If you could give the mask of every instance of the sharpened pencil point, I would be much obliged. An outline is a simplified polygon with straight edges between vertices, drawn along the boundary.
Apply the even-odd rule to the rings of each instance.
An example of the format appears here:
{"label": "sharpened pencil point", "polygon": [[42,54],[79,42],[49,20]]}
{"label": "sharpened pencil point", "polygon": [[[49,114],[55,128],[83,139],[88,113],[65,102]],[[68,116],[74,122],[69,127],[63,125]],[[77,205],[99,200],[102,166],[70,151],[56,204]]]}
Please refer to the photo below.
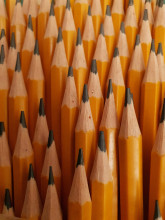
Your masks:
{"label": "sharpened pencil point", "polygon": [[88,15],[91,16],[91,6],[89,4],[88,9]]}
{"label": "sharpened pencil point", "polygon": [[134,4],[133,0],[129,0],[129,2],[128,6],[132,6]]}
{"label": "sharpened pencil point", "polygon": [[5,29],[3,29],[1,30],[0,41],[5,35]]}
{"label": "sharpened pencil point", "polygon": [[125,106],[126,108],[127,104],[131,104],[132,96],[130,90],[130,88],[126,88],[125,99]]}
{"label": "sharpened pencil point", "polygon": [[58,34],[57,43],[61,42],[63,38],[62,35],[62,31],[61,27],[59,27],[58,32]]}
{"label": "sharpened pencil point", "polygon": [[29,169],[28,180],[29,180],[33,178],[34,180],[34,175],[33,168],[32,164],[29,165]]}
{"label": "sharpened pencil point", "polygon": [[0,136],[2,136],[3,132],[5,132],[4,122],[0,122]]}
{"label": "sharpened pencil point", "polygon": [[68,77],[73,77],[73,69],[70,65],[69,67],[68,72]]}
{"label": "sharpened pencil point", "polygon": [[140,43],[140,37],[139,33],[136,37],[135,46],[138,46]]}
{"label": "sharpened pencil point", "polygon": [[144,11],[143,20],[146,21],[148,20],[148,10],[146,8]]}
{"label": "sharpened pencil point", "polygon": [[159,54],[163,55],[162,43],[159,43],[158,46],[157,54]]}
{"label": "sharpened pencil point", "polygon": [[160,122],[161,123],[165,121],[165,99],[164,99],[162,111]]}
{"label": "sharpened pencil point", "polygon": [[83,92],[82,101],[85,102],[83,103],[88,102],[89,98],[88,93],[88,89],[87,84],[84,84]]}
{"label": "sharpened pencil point", "polygon": [[155,44],[154,39],[152,39],[151,46],[151,51],[155,53]]}
{"label": "sharpened pencil point", "polygon": [[107,98],[108,99],[111,93],[112,94],[113,93],[112,80],[113,79],[109,79],[108,85]]}
{"label": "sharpened pencil point", "polygon": [[97,63],[95,59],[93,59],[91,65],[91,72],[97,74]]}
{"label": "sharpened pencil point", "polygon": [[100,33],[98,33],[104,36],[104,28],[103,23],[101,23],[100,28]]}
{"label": "sharpened pencil point", "polygon": [[5,195],[4,204],[6,207],[8,211],[11,207],[12,209],[12,205],[10,193],[9,189],[5,189]]}
{"label": "sharpened pencil point", "polygon": [[107,16],[111,16],[111,14],[110,5],[107,5],[106,10],[106,14]]}
{"label": "sharpened pencil point", "polygon": [[45,116],[44,103],[44,102],[43,98],[40,99],[39,110],[39,115],[41,116]]}
{"label": "sharpened pencil point", "polygon": [[125,26],[124,22],[121,22],[120,31],[123,33],[125,33]]}
{"label": "sharpened pencil point", "polygon": [[82,43],[81,36],[81,32],[79,27],[78,30],[77,35],[77,39],[76,46],[83,44]]}
{"label": "sharpened pencil point", "polygon": [[116,47],[114,51],[114,53],[113,57],[115,57],[119,56],[119,51],[117,47]]}
{"label": "sharpened pencil point", "polygon": [[83,153],[83,149],[81,147],[79,150],[77,162],[76,168],[77,167],[80,165],[84,165]]}
{"label": "sharpened pencil point", "polygon": [[39,55],[39,47],[38,40],[36,40],[35,45],[34,51],[34,55]]}
{"label": "sharpened pencil point", "polygon": [[21,2],[20,0],[16,0],[16,4],[18,3],[22,3]]}
{"label": "sharpened pencil point", "polygon": [[54,1],[52,0],[50,8],[50,11],[49,16],[54,16],[55,15],[54,12]]}
{"label": "sharpened pencil point", "polygon": [[66,7],[66,9],[70,10],[70,0],[67,0]]}
{"label": "sharpened pencil point", "polygon": [[21,70],[21,64],[20,57],[20,53],[18,51],[17,56],[16,64],[15,71],[16,72],[20,72]]}
{"label": "sharpened pencil point", "polygon": [[13,31],[11,37],[10,46],[11,48],[15,48],[16,49],[15,37],[15,33]]}
{"label": "sharpened pencil point", "polygon": [[145,0],[145,3],[150,2],[152,1],[150,0]]}
{"label": "sharpened pencil point", "polygon": [[32,30],[33,32],[33,28],[31,15],[29,15],[28,22],[28,28]]}
{"label": "sharpened pencil point", "polygon": [[5,59],[5,56],[4,45],[1,45],[1,49],[0,58],[0,64],[3,64]]}
{"label": "sharpened pencil point", "polygon": [[52,145],[53,141],[54,141],[53,130],[50,130],[49,133],[48,142],[47,146],[48,148]]}
{"label": "sharpened pencil point", "polygon": [[54,179],[53,175],[52,166],[50,166],[49,169],[49,176],[48,185],[54,185]]}
{"label": "sharpened pencil point", "polygon": [[98,146],[101,151],[106,152],[105,140],[104,133],[103,131],[100,131],[99,135]]}
{"label": "sharpened pencil point", "polygon": [[161,213],[160,212],[158,200],[156,200],[155,203],[155,208],[154,215],[154,219],[157,219],[161,217]]}
{"label": "sharpened pencil point", "polygon": [[23,128],[27,128],[26,123],[24,111],[21,111],[20,120],[20,122]]}

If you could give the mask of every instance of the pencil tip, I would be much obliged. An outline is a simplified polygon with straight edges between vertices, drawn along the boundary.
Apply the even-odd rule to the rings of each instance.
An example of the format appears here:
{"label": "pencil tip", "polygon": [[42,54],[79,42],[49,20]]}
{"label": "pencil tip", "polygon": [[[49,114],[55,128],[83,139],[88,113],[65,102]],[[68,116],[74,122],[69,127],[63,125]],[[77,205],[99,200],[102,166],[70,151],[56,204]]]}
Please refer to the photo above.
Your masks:
{"label": "pencil tip", "polygon": [[39,47],[38,40],[36,40],[35,45],[34,51],[34,55],[39,55]]}
{"label": "pencil tip", "polygon": [[126,88],[125,99],[125,106],[126,108],[127,104],[131,104],[132,96],[130,90],[130,88]]}
{"label": "pencil tip", "polygon": [[58,30],[58,35],[57,42],[58,44],[61,40],[62,42],[63,37],[62,39],[62,30],[60,26]]}
{"label": "pencil tip", "polygon": [[135,46],[138,46],[140,43],[140,35],[138,33],[136,36]]}
{"label": "pencil tip", "polygon": [[158,45],[157,55],[158,54],[164,55],[163,54],[162,43],[160,42]]}
{"label": "pencil tip", "polygon": [[83,153],[83,149],[81,147],[79,150],[77,162],[76,168],[77,167],[80,165],[84,165]]}
{"label": "pencil tip", "polygon": [[48,185],[54,185],[54,180],[53,173],[52,166],[49,166],[49,176]]}
{"label": "pencil tip", "polygon": [[24,111],[21,111],[20,120],[20,124],[21,124],[23,128],[27,128],[26,123],[26,121]]}
{"label": "pencil tip", "polygon": [[77,39],[76,46],[83,44],[82,43],[81,36],[81,32],[79,27],[78,30],[77,35]]}
{"label": "pencil tip", "polygon": [[91,72],[97,74],[97,63],[95,59],[93,59],[91,65]]}
{"label": "pencil tip", "polygon": [[3,64],[5,59],[5,56],[4,45],[1,45],[1,49],[0,58],[0,64]]}
{"label": "pencil tip", "polygon": [[163,7],[163,0],[160,0],[158,5],[159,7]]}
{"label": "pencil tip", "polygon": [[102,131],[100,131],[99,135],[98,146],[101,151],[106,152],[105,140],[104,136],[104,132]]}
{"label": "pencil tip", "polygon": [[54,0],[52,0],[50,8],[50,11],[49,16],[54,16],[55,15],[54,12]]}
{"label": "pencil tip", "polygon": [[29,15],[28,22],[28,28],[32,30],[33,32],[33,28],[31,15]]}
{"label": "pencil tip", "polygon": [[28,180],[29,180],[33,178],[34,180],[34,175],[33,168],[32,164],[29,165],[29,169]]}
{"label": "pencil tip", "polygon": [[156,200],[155,203],[155,208],[154,215],[154,219],[157,219],[161,217],[161,213],[160,212],[158,200]]}
{"label": "pencil tip", "polygon": [[83,93],[82,101],[85,103],[86,101],[87,103],[89,99],[88,92],[87,84],[84,84]]}
{"label": "pencil tip", "polygon": [[151,51],[155,53],[155,44],[154,39],[152,39],[151,46]]}
{"label": "pencil tip", "polygon": [[70,0],[67,0],[66,7],[66,9],[70,10]]}
{"label": "pencil tip", "polygon": [[112,80],[113,79],[109,79],[108,85],[107,96],[107,100],[109,98],[110,94],[111,94],[113,93]]}
{"label": "pencil tip", "polygon": [[125,26],[124,22],[121,22],[120,31],[123,33],[125,33]]}
{"label": "pencil tip", "polygon": [[165,99],[164,99],[162,111],[161,116],[160,123],[163,123],[165,120]]}
{"label": "pencil tip", "polygon": [[119,51],[117,47],[116,47],[114,51],[114,55],[113,56],[114,58],[118,56],[119,56]]}
{"label": "pencil tip", "polygon": [[16,65],[15,70],[16,72],[20,72],[21,70],[21,64],[20,57],[20,53],[18,51],[17,56]]}
{"label": "pencil tip", "polygon": [[128,6],[132,6],[134,4],[133,0],[129,0],[129,2]]}
{"label": "pencil tip", "polygon": [[50,130],[49,133],[48,142],[47,146],[48,148],[52,145],[53,141],[54,141],[53,130]]}
{"label": "pencil tip", "polygon": [[41,116],[45,116],[44,103],[44,102],[43,98],[40,99],[39,110],[39,115]]}
{"label": "pencil tip", "polygon": [[143,20],[146,21],[148,20],[148,10],[146,8],[144,11]]}
{"label": "pencil tip", "polygon": [[21,3],[20,0],[16,0],[16,4],[19,3]]}
{"label": "pencil tip", "polygon": [[104,28],[103,23],[101,23],[100,28],[100,35],[101,33],[104,37]]}
{"label": "pencil tip", "polygon": [[88,15],[91,16],[91,6],[89,4],[88,9]]}
{"label": "pencil tip", "polygon": [[3,29],[1,30],[0,41],[5,35],[5,29]]}
{"label": "pencil tip", "polygon": [[12,205],[10,193],[9,189],[7,189],[9,188],[5,189],[5,196],[4,203],[7,209],[8,210],[13,207],[12,206]]}
{"label": "pencil tip", "polygon": [[150,2],[152,1],[150,0],[145,0],[145,3]]}
{"label": "pencil tip", "polygon": [[15,33],[13,32],[12,32],[10,46],[11,48],[15,48],[16,49],[15,37]]}
{"label": "pencil tip", "polygon": [[68,73],[68,77],[73,77],[73,70],[72,66],[69,66]]}
{"label": "pencil tip", "polygon": [[107,5],[106,10],[106,14],[107,16],[111,16],[111,14],[110,5]]}
{"label": "pencil tip", "polygon": [[5,132],[4,122],[0,122],[0,136],[2,136],[3,132]]}

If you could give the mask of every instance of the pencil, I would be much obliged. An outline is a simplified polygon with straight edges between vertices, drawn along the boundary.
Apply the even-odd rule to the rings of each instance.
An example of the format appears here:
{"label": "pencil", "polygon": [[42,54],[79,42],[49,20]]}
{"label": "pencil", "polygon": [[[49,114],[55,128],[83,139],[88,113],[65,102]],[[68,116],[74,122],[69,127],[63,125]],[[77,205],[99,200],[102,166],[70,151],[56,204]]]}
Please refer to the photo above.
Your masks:
{"label": "pencil", "polygon": [[89,69],[91,65],[91,61],[93,57],[96,44],[96,39],[94,29],[91,13],[91,6],[89,5],[88,9],[88,13],[85,24],[82,40],[83,40],[83,44],[86,60],[87,65],[88,69]]}
{"label": "pencil", "polygon": [[75,0],[73,12],[75,24],[76,29],[76,31],[79,27],[82,34],[83,32],[85,23],[88,11],[88,0]]}
{"label": "pencil", "polygon": [[6,36],[5,29],[1,29],[0,42],[0,49],[2,45],[4,45],[5,59],[6,60],[8,56],[8,44]]}
{"label": "pencil", "polygon": [[5,2],[2,0],[0,2],[0,30],[4,29],[6,34],[7,42],[9,39],[9,22],[8,15],[6,9]]}
{"label": "pencil", "polygon": [[24,111],[21,111],[20,122],[18,130],[17,139],[14,151],[13,158],[13,179],[14,199],[14,205],[15,215],[20,217],[22,210],[26,190],[27,178],[28,178],[29,166],[30,164],[34,164],[34,155],[33,150],[27,128],[26,123]]}
{"label": "pencil", "polygon": [[12,203],[10,193],[10,191],[7,187],[5,190],[5,195],[3,208],[2,213],[3,214],[6,216],[10,216],[13,217],[14,215],[14,213]]}
{"label": "pencil", "polygon": [[45,200],[49,176],[49,167],[52,166],[54,177],[56,187],[59,199],[61,202],[61,170],[58,159],[57,155],[56,148],[53,135],[53,131],[51,129],[49,132],[48,142],[46,151],[44,161],[42,170],[41,175],[41,196],[43,203]]}
{"label": "pencil", "polygon": [[163,101],[165,97],[165,66],[164,61],[163,50],[162,45],[163,44],[159,43],[157,53],[157,60],[159,68],[160,77],[161,87],[161,108],[163,105]]}
{"label": "pencil", "polygon": [[145,65],[145,67],[147,67],[150,51],[152,38],[150,28],[148,17],[148,10],[146,9],[145,8],[144,12],[142,24],[140,30],[140,38],[143,54]]}
{"label": "pencil", "polygon": [[97,69],[97,65],[96,60],[92,60],[91,69],[88,82],[88,90],[89,98],[91,109],[93,120],[95,127],[96,131],[96,135],[97,135],[100,123],[103,110],[104,104],[104,100],[103,95],[101,89],[100,82]]}
{"label": "pencil", "polygon": [[[54,3],[52,0],[51,4],[48,21],[47,23],[46,30],[44,35],[43,44],[43,63],[42,61],[45,78],[45,88],[46,106],[46,113],[50,115],[51,113],[51,86],[50,88],[51,82],[51,66],[53,55],[55,48],[56,43],[58,35],[58,30],[55,16],[54,11]],[[50,124],[50,117],[52,116],[49,116],[49,126]]]}
{"label": "pencil", "polygon": [[11,22],[10,27],[10,35],[13,31],[15,33],[16,47],[19,52],[20,52],[22,48],[23,42],[25,36],[26,28],[26,23],[24,17],[22,8],[20,0],[16,0],[16,2],[13,13]]}
{"label": "pencil", "polygon": [[111,14],[110,7],[111,6],[107,5],[105,17],[104,22],[104,34],[106,42],[108,54],[109,56],[109,60],[110,64],[113,56],[113,53],[115,45],[115,35],[113,23]]}
{"label": "pencil", "polygon": [[81,101],[83,92],[83,87],[86,82],[87,84],[88,76],[88,72],[85,56],[84,50],[81,38],[81,35],[80,28],[78,28],[77,35],[77,40],[72,62],[73,72],[74,77],[76,86],[78,99],[80,105]]}
{"label": "pencil", "polygon": [[106,80],[108,75],[109,65],[110,65],[109,60],[108,53],[107,49],[106,42],[104,35],[104,31],[103,22],[100,27],[100,33],[98,38],[94,55],[93,59],[95,59],[97,63],[97,67],[100,81],[101,88],[103,95],[105,90]]}
{"label": "pencil", "polygon": [[164,205],[163,200],[164,178],[163,174],[164,170],[165,150],[164,145],[165,137],[164,139],[165,129],[165,100],[164,100],[162,112],[160,121],[155,140],[151,153],[150,173],[150,178],[149,197],[149,216],[148,220],[153,219],[154,213],[155,200],[157,199],[159,201],[159,205],[161,213],[163,218],[165,217]]}
{"label": "pencil", "polygon": [[158,126],[159,115],[160,103],[160,88],[160,82],[159,69],[155,52],[155,49],[154,40],[152,40],[150,56],[149,57],[148,65],[145,73],[144,76],[141,87],[141,105],[140,120],[140,124],[143,140],[143,162],[144,160],[143,168],[144,178],[143,182],[144,188],[144,201],[145,219],[147,215],[148,206],[149,182],[150,158],[151,150],[154,143],[157,130]]}
{"label": "pencil", "polygon": [[1,105],[0,114],[0,121],[3,121],[4,123],[7,136],[8,136],[8,102],[9,84],[9,79],[7,69],[5,58],[4,46],[2,44],[1,48],[0,57],[0,107]]}
{"label": "pencil", "polygon": [[110,169],[112,173],[113,183],[113,188],[112,207],[112,219],[117,220],[118,218],[118,158],[117,139],[118,135],[119,125],[115,103],[112,85],[112,81],[110,78],[108,85],[107,98],[106,96],[105,104],[100,125],[100,131],[104,132],[105,139],[105,143],[107,151],[109,162]]}
{"label": "pencil", "polygon": [[27,184],[26,189],[25,197],[22,211],[21,216],[23,218],[25,218],[29,220],[39,220],[41,216],[42,212],[42,205],[40,197],[38,190],[36,181],[34,177],[33,168],[32,164],[30,164],[29,167],[29,171]]}
{"label": "pencil", "polygon": [[125,90],[125,85],[122,72],[121,64],[119,56],[119,52],[118,48],[115,48],[113,57],[109,73],[107,81],[106,92],[107,94],[107,91],[109,79],[112,79],[112,82],[114,94],[116,107],[117,112],[117,116],[120,123],[121,119],[124,104]]}
{"label": "pencil", "polygon": [[123,21],[124,17],[124,9],[123,0],[117,0],[113,1],[111,12],[112,14],[112,18],[114,26],[115,34],[115,43],[117,43],[118,38],[120,30],[121,22]]}
{"label": "pencil", "polygon": [[[137,0],[133,0],[135,8],[135,11],[137,23],[139,22],[140,17],[142,8],[142,4],[143,0],[141,1]],[[127,9],[128,6],[129,8],[128,4],[129,6],[129,1],[131,0],[126,0],[125,7],[125,12]],[[145,0],[144,1],[145,3]]]}
{"label": "pencil", "polygon": [[86,83],[84,86],[82,99],[80,107],[79,114],[75,130],[75,162],[77,157],[78,157],[79,148],[80,144],[82,148],[84,153],[84,163],[88,181],[89,179],[93,163],[95,152],[96,147],[95,144],[95,128],[92,115],[89,99],[88,93],[88,89]]}
{"label": "pencil", "polygon": [[28,120],[28,98],[26,89],[23,78],[22,72],[21,69],[20,54],[18,51],[17,55],[17,59],[16,63],[15,70],[10,88],[8,101],[8,105],[9,113],[8,111],[9,129],[9,144],[12,154],[14,151],[14,149],[17,137],[17,130],[19,125],[20,111],[24,111],[26,120]]}
{"label": "pencil", "polygon": [[39,50],[38,40],[36,40],[35,45],[34,52],[32,56],[31,62],[28,74],[27,81],[28,100],[29,114],[29,133],[32,141],[34,135],[35,125],[37,120],[38,110],[38,104],[40,100],[40,98],[45,98],[45,82],[40,55]]}
{"label": "pencil", "polygon": [[73,58],[73,55],[76,43],[76,30],[74,21],[73,17],[72,10],[70,3],[70,0],[67,0],[65,12],[62,25],[62,33],[65,47],[66,55],[68,62],[68,63],[70,66]]}
{"label": "pencil", "polygon": [[159,7],[159,3],[160,5],[161,0],[157,0],[155,10],[153,11],[154,17],[154,21],[156,18]]}
{"label": "pencil", "polygon": [[[51,67],[51,126],[53,130],[55,135],[56,145],[59,161],[61,161],[61,115],[61,106],[66,82],[68,67],[68,63],[66,55],[65,50],[61,28],[59,28],[57,41],[56,46],[54,53],[52,62]],[[47,108],[50,108],[48,105]]]}
{"label": "pencil", "polygon": [[26,23],[27,25],[28,20],[28,16],[29,4],[29,0],[23,0],[23,2],[21,2],[22,6],[22,8],[24,16]]}
{"label": "pencil", "polygon": [[35,43],[35,38],[33,30],[32,21],[31,15],[29,15],[28,20],[28,21],[25,37],[21,53],[22,71],[24,79],[24,81],[27,87],[27,79],[29,68],[31,61],[34,49]]}
{"label": "pencil", "polygon": [[102,11],[103,13],[103,18],[105,18],[106,14],[107,6],[110,7],[111,6],[111,2],[113,1],[109,0],[101,0]]}
{"label": "pencil", "polygon": [[63,214],[64,218],[66,217],[67,213],[67,207],[68,199],[72,182],[74,173],[75,162],[74,159],[75,155],[74,151],[75,141],[75,128],[77,120],[79,107],[77,93],[74,79],[73,74],[73,68],[69,67],[67,80],[66,81],[66,85],[63,99],[61,109],[61,161],[62,167],[61,165],[62,171],[62,198]]}
{"label": "pencil", "polygon": [[161,213],[160,213],[158,200],[156,200],[155,203],[154,217],[154,220],[162,220]]}
{"label": "pencil", "polygon": [[119,145],[119,160],[120,182],[120,199],[121,215],[121,219],[131,219],[138,220],[143,219],[143,185],[142,180],[143,182],[142,173],[142,137],[136,116],[133,104],[132,96],[129,88],[127,88],[126,91],[125,101],[125,105],[123,111],[122,119],[121,124],[118,141]]}
{"label": "pencil", "polygon": [[157,0],[151,0],[152,11],[155,11]]}
{"label": "pencil", "polygon": [[15,33],[13,32],[11,36],[10,46],[7,59],[6,58],[6,63],[8,72],[9,80],[10,84],[11,84],[14,73],[16,62],[17,57],[17,53],[15,39]]}
{"label": "pencil", "polygon": [[60,204],[57,192],[56,187],[54,183],[54,180],[52,168],[50,165],[49,170],[49,177],[47,190],[46,197],[42,214],[41,219],[42,220],[62,220],[62,213]]}
{"label": "pencil", "polygon": [[47,142],[49,133],[47,121],[44,108],[44,101],[42,97],[40,100],[39,106],[39,110],[35,128],[33,141],[32,144],[34,152],[34,156],[35,168],[36,179],[38,186],[39,191],[41,194],[41,174],[44,161],[45,154],[46,150]]}
{"label": "pencil", "polygon": [[56,19],[58,28],[62,26],[63,19],[64,17],[65,9],[67,1],[68,0],[59,0],[55,2],[55,9],[54,7]]}
{"label": "pencil", "polygon": [[36,40],[37,34],[37,22],[38,8],[37,0],[29,0],[29,4],[28,17],[31,15],[32,25],[35,38]]}
{"label": "pencil", "polygon": [[99,0],[92,0],[91,11],[93,23],[95,34],[96,39],[98,38],[100,27],[102,20],[103,15],[102,12],[101,1]]}
{"label": "pencil", "polygon": [[145,71],[145,67],[143,55],[140,39],[140,35],[137,35],[136,38],[135,47],[132,55],[128,72],[127,86],[129,87],[133,95],[134,99],[134,106],[136,115],[138,122],[140,119],[140,109],[141,91],[141,85]]}
{"label": "pencil", "polygon": [[3,208],[4,201],[5,195],[5,189],[8,188],[12,194],[12,175],[11,158],[10,151],[6,134],[4,124],[3,122],[0,122],[0,153],[1,151],[0,158],[0,180],[1,178],[0,185],[0,195],[1,193],[0,202],[0,212],[2,212]]}
{"label": "pencil", "polygon": [[125,25],[123,21],[121,24],[118,40],[117,45],[119,52],[120,59],[122,70],[124,81],[126,85],[127,78],[127,74],[129,66],[130,60],[130,56],[129,49],[128,45],[127,38],[125,30]]}
{"label": "pencil", "polygon": [[83,152],[82,148],[80,149],[79,149],[77,162],[73,180],[71,189],[68,201],[68,220],[75,220],[79,219],[84,220],[91,220],[92,208],[91,200],[88,186],[86,174],[84,165]]}
{"label": "pencil", "polygon": [[152,30],[152,29],[154,22],[154,18],[152,9],[151,0],[146,0],[145,3],[144,9],[141,16],[140,25],[141,26],[143,18],[145,8],[146,10],[147,8],[148,14],[148,19],[150,26],[151,32]]}
{"label": "pencil", "polygon": [[44,60],[42,59],[43,51],[43,45],[44,35],[46,28],[47,23],[49,15],[50,7],[50,1],[48,0],[41,0],[40,8],[39,9],[37,19],[37,32],[39,47],[40,48],[41,60]]}
{"label": "pencil", "polygon": [[9,24],[11,22],[13,14],[16,1],[17,0],[6,0],[6,6],[7,14],[9,18]]}
{"label": "pencil", "polygon": [[103,220],[112,219],[112,209],[113,187],[112,172],[110,168],[107,154],[104,136],[104,132],[100,130],[99,136],[98,145],[93,166],[90,178],[91,186],[92,207],[92,219],[94,220],[98,220],[102,219]]}
{"label": "pencil", "polygon": [[138,25],[135,11],[135,7],[134,0],[129,0],[129,2],[125,17],[124,21],[125,23],[125,31],[127,38],[128,45],[129,51],[130,56],[131,56],[133,51],[136,38],[136,37],[138,30]]}

